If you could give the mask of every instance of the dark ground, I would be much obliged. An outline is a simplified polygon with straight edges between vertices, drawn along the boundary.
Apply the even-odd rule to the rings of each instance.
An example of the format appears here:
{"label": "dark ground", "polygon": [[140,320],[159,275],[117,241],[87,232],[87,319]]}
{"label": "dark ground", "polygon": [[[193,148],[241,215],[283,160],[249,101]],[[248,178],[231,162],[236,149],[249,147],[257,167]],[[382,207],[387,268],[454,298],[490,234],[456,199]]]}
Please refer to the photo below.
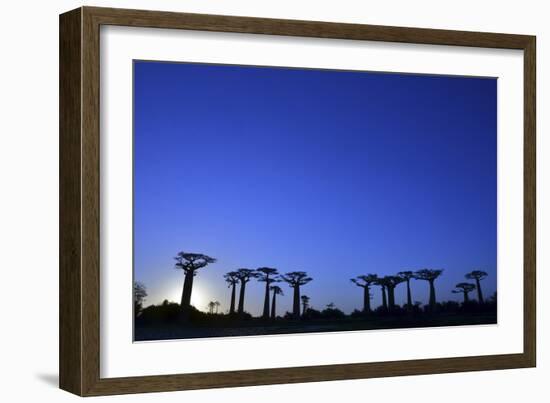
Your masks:
{"label": "dark ground", "polygon": [[333,320],[328,319],[306,320],[291,320],[279,319],[272,321],[267,321],[260,319],[252,319],[244,321],[237,321],[218,323],[208,323],[198,324],[181,322],[145,325],[137,323],[135,329],[135,341],[142,341],[218,337],[304,333],[385,329],[408,328],[454,326],[467,325],[497,324],[496,312],[480,312],[478,313],[440,313],[424,315],[376,316],[369,318],[348,318]]}

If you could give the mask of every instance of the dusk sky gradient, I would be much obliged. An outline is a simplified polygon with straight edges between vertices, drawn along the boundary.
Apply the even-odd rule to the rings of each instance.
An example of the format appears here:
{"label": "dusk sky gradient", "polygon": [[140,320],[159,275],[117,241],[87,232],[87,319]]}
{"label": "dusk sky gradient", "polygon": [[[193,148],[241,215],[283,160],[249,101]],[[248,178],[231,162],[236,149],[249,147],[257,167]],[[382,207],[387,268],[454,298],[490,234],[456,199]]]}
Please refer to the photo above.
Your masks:
{"label": "dusk sky gradient", "polygon": [[[222,274],[238,268],[276,267],[282,273],[299,270],[306,271],[315,279],[302,289],[317,310],[332,302],[347,313],[362,306],[362,290],[349,281],[359,274],[375,273],[382,275],[425,268],[445,269],[443,274],[436,282],[437,300],[461,300],[461,295],[450,293],[456,283],[465,281],[464,274],[477,268],[490,274],[482,283],[485,297],[496,291],[497,121],[497,79],[381,73],[134,61],[134,260],[135,280],[145,283],[149,295],[144,305],[157,304],[165,299],[180,302],[184,273],[175,269],[173,257],[180,251],[203,253],[216,258],[218,262],[199,271],[195,279],[191,304],[204,311],[209,300],[219,300],[221,311],[228,311],[230,293]],[[262,312],[264,284],[253,281],[247,285],[246,310],[257,316]],[[428,282],[412,280],[413,300],[427,303]],[[278,315],[292,308],[292,290],[282,282],[285,295],[278,300]],[[407,295],[404,284],[396,288],[396,303],[403,304]],[[380,288],[374,286],[373,308],[380,304]]]}

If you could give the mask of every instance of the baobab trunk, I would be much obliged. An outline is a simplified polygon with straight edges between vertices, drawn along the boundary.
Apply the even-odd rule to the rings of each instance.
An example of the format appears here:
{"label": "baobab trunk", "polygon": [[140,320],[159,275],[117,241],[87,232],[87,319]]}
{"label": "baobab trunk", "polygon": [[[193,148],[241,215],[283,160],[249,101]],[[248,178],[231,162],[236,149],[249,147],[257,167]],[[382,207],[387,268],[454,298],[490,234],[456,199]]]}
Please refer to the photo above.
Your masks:
{"label": "baobab trunk", "polygon": [[371,311],[370,304],[370,296],[369,287],[365,286],[364,289],[364,298],[363,311],[364,313],[368,313]]}
{"label": "baobab trunk", "polygon": [[246,284],[245,282],[241,282],[240,293],[239,298],[238,309],[238,313],[239,315],[243,314],[244,310],[244,306],[245,288]]}
{"label": "baobab trunk", "polygon": [[293,314],[296,320],[300,318],[300,288],[297,284],[295,287],[294,285],[293,309]]}
{"label": "baobab trunk", "polygon": [[269,286],[270,282],[268,281],[266,281],[265,295],[264,300],[263,315],[262,315],[265,319],[269,318]]}
{"label": "baobab trunk", "polygon": [[236,288],[236,283],[233,283],[232,285],[231,300],[230,305],[230,309],[229,314],[231,315],[235,313],[235,306]]}
{"label": "baobab trunk", "polygon": [[388,299],[389,310],[392,311],[394,310],[395,306],[394,287],[387,287]]}
{"label": "baobab trunk", "polygon": [[430,294],[429,301],[430,309],[433,311],[435,309],[436,303],[436,299],[434,282],[433,280],[431,281],[429,281],[430,289]]}
{"label": "baobab trunk", "polygon": [[382,305],[384,310],[387,310],[388,307],[387,302],[386,293],[386,289],[385,287],[381,287],[382,293]]}
{"label": "baobab trunk", "polygon": [[276,317],[276,292],[273,292],[272,302],[271,307],[271,319],[275,319]]}
{"label": "baobab trunk", "polygon": [[192,287],[193,286],[194,272],[192,271],[187,271],[185,275],[184,283],[181,301],[181,305],[180,306],[182,310],[187,310],[190,306]]}
{"label": "baobab trunk", "polygon": [[482,304],[484,303],[482,291],[480,286],[480,282],[479,278],[476,278],[476,284],[478,296],[478,300],[480,304]]}

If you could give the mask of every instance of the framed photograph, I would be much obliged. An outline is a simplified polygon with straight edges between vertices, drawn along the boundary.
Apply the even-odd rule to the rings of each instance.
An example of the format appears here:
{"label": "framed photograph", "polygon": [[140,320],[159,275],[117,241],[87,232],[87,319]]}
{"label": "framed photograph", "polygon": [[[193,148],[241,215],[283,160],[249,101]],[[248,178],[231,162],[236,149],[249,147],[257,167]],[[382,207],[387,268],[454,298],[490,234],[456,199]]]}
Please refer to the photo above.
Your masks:
{"label": "framed photograph", "polygon": [[535,36],[83,7],[60,15],[60,387],[83,396],[531,367],[536,365],[535,286]]}

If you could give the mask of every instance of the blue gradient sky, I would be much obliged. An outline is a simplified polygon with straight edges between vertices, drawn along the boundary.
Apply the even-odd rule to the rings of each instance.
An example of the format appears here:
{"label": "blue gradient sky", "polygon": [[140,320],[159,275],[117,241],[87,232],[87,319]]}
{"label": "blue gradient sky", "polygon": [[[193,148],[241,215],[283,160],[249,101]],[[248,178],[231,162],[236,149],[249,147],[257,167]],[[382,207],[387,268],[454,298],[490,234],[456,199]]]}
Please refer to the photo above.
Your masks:
{"label": "blue gradient sky", "polygon": [[[206,253],[219,261],[200,271],[195,279],[192,303],[204,311],[209,300],[220,300],[222,312],[228,309],[229,293],[221,275],[240,267],[274,266],[282,272],[306,270],[315,280],[302,289],[311,298],[311,306],[320,309],[330,302],[347,312],[362,306],[361,289],[351,284],[350,278],[364,273],[393,274],[405,269],[442,268],[446,271],[436,283],[438,300],[461,299],[450,292],[469,270],[482,269],[490,274],[483,284],[486,297],[496,291],[496,79],[170,63],[136,61],[134,65],[135,104],[134,117],[134,217],[135,279],[144,283],[149,291],[145,306],[167,299],[179,302],[184,274],[173,268],[173,257],[179,251]],[[262,310],[264,284],[252,281],[247,288],[246,310],[257,316]],[[428,284],[422,281],[412,281],[413,300],[427,302]],[[278,300],[279,314],[291,309],[291,289],[281,283],[286,295]],[[396,301],[405,302],[405,286],[397,286]],[[380,305],[379,287],[374,287],[373,306]]]}

